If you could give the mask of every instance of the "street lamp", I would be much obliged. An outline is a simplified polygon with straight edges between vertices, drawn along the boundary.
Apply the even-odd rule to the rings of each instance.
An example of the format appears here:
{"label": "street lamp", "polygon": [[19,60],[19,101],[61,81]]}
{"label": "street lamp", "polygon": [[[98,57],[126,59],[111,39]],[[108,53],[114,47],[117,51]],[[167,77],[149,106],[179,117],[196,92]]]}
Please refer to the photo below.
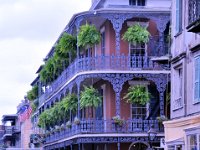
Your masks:
{"label": "street lamp", "polygon": [[149,143],[150,147],[149,150],[152,150],[152,140],[153,142],[157,134],[157,132],[153,125],[152,124],[148,132],[148,134]]}

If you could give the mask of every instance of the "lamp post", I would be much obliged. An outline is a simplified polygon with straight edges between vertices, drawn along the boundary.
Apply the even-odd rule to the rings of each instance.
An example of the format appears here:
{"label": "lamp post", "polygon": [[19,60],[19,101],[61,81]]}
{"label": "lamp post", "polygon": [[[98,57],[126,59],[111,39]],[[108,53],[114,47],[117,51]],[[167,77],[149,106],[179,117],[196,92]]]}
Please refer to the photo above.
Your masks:
{"label": "lamp post", "polygon": [[149,145],[151,146],[147,149],[149,150],[153,150],[152,145],[152,140],[153,142],[157,134],[157,132],[153,125],[152,124],[148,132]]}

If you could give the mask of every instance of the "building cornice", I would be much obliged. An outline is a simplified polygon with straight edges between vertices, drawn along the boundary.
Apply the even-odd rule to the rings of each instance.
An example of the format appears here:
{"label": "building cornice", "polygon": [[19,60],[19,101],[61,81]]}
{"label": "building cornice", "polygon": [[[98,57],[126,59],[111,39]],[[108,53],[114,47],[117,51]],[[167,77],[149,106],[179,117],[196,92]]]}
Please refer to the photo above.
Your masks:
{"label": "building cornice", "polygon": [[181,53],[177,56],[171,59],[171,63],[174,64],[182,59],[186,57],[186,52],[185,51]]}
{"label": "building cornice", "polygon": [[163,123],[166,129],[167,128],[172,128],[185,126],[197,124],[200,124],[200,115],[194,115],[196,116],[191,116],[185,117],[178,119],[167,121],[166,121]]}
{"label": "building cornice", "polygon": [[190,47],[190,51],[193,53],[196,52],[200,50],[200,43],[195,46],[191,48]]}

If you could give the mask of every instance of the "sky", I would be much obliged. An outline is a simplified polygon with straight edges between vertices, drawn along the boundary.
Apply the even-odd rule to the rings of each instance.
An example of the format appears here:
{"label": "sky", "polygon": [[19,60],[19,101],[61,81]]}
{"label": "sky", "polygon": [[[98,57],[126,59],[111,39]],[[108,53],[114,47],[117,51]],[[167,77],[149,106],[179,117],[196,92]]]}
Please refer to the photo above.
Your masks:
{"label": "sky", "polygon": [[43,64],[43,60],[69,21],[74,13],[77,13],[83,11],[88,10],[91,4],[91,0],[0,0],[0,117],[5,114],[13,114],[17,112],[16,107],[23,99],[27,92],[27,91],[31,89],[30,83],[35,79],[37,75],[35,73],[41,64]]}

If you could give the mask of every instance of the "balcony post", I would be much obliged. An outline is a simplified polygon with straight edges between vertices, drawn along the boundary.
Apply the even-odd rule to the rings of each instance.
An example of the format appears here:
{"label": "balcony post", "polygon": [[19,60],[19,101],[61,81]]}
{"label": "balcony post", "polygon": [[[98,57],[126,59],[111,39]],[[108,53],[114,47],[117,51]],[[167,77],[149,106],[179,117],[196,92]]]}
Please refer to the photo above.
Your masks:
{"label": "balcony post", "polygon": [[166,28],[169,21],[170,21],[170,17],[168,16],[160,16],[154,19],[156,21],[158,32],[159,30],[159,47],[157,47],[161,49],[157,49],[161,51],[155,53],[158,53],[158,55],[164,55],[164,43],[165,45],[164,40],[164,32]]}
{"label": "balcony post", "polygon": [[165,52],[164,49],[165,51],[164,47],[164,43],[165,45],[164,40],[164,32],[162,31],[163,32],[159,32],[159,40],[160,38],[159,43],[160,50],[159,55],[162,56],[166,53]]}
{"label": "balcony post", "polygon": [[77,115],[80,120],[80,84],[77,84],[77,92],[78,104]]}
{"label": "balcony post", "polygon": [[118,142],[117,144],[118,150],[120,150],[120,143]]}
{"label": "balcony post", "polygon": [[79,51],[78,40],[78,36],[80,24],[83,19],[84,18],[79,17],[76,21],[75,23],[77,34],[77,58],[79,58]]}
{"label": "balcony post", "polygon": [[164,91],[162,91],[159,93],[160,105],[160,115],[164,115]]}
{"label": "balcony post", "polygon": [[77,78],[75,82],[76,82],[77,86],[77,93],[78,103],[77,116],[80,120],[81,115],[80,117],[80,87],[81,83],[83,80],[84,79],[80,77],[78,78]]}

